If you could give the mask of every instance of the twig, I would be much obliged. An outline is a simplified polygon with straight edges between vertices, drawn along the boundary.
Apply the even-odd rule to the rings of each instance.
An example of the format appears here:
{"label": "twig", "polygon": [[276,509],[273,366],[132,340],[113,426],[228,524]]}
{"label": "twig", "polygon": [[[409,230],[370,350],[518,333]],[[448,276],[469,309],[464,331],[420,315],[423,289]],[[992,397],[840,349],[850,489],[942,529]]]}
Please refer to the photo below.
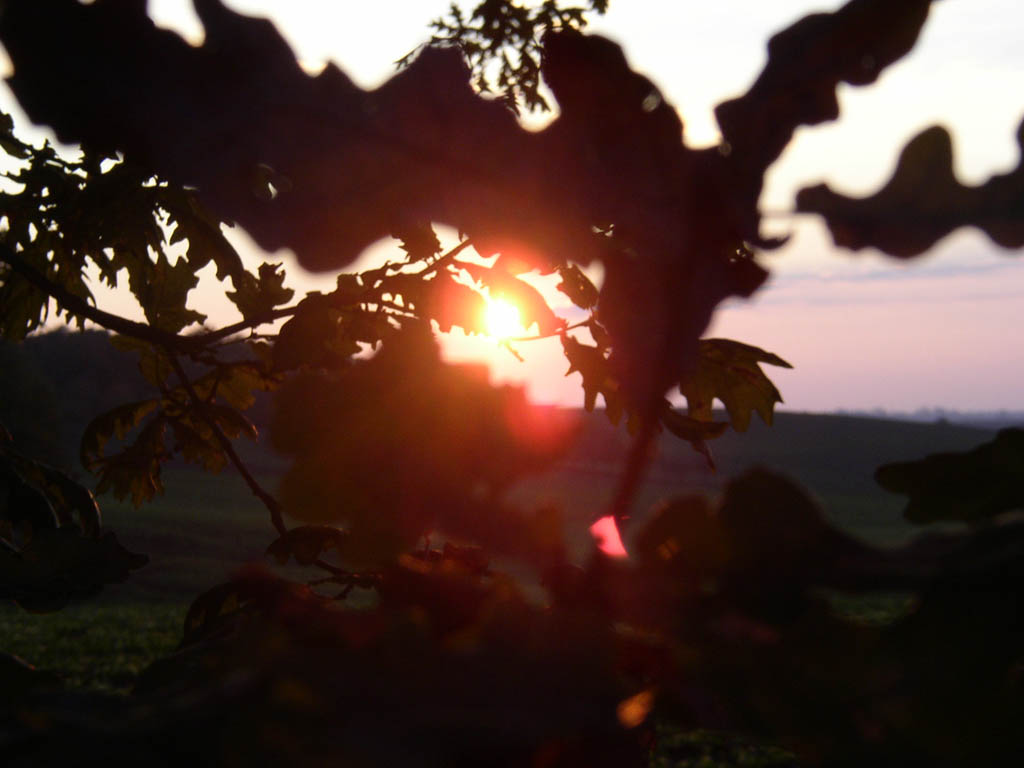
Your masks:
{"label": "twig", "polygon": [[445,266],[464,250],[472,244],[472,240],[466,239],[459,243],[449,251],[441,256],[424,270],[415,274],[424,275],[438,271],[441,267]]}
{"label": "twig", "polygon": [[234,335],[243,331],[273,322],[284,317],[294,315],[299,305],[289,307],[273,310],[219,329],[183,338],[192,339],[200,339],[203,344],[209,344]]}
{"label": "twig", "polygon": [[108,329],[123,335],[136,337],[167,348],[182,351],[192,346],[198,346],[195,341],[196,337],[186,337],[175,334],[107,312],[91,305],[84,299],[71,293],[61,286],[53,282],[39,272],[18,255],[8,246],[0,244],[0,261],[9,265],[14,271],[39,290],[56,300],[59,306],[70,313],[84,317]]}
{"label": "twig", "polygon": [[206,405],[198,395],[177,357],[168,349],[168,357],[175,372],[191,401],[211,430],[224,453],[239,472],[252,492],[269,510],[273,526],[281,536],[285,536],[287,532],[279,502],[259,485],[235,451],[231,442],[209,414]]}
{"label": "twig", "polygon": [[250,328],[256,327],[295,313],[297,306],[274,310],[217,330],[188,336],[172,333],[101,310],[47,278],[7,246],[0,244],[0,261],[10,266],[13,270],[36,288],[57,301],[59,308],[76,315],[81,316],[107,329],[122,335],[137,338],[179,352],[190,354],[218,341]]}
{"label": "twig", "polygon": [[512,337],[501,340],[504,342],[513,342],[518,343],[545,339],[563,335],[569,331],[578,329],[589,325],[589,319],[559,329],[550,333],[532,336]]}

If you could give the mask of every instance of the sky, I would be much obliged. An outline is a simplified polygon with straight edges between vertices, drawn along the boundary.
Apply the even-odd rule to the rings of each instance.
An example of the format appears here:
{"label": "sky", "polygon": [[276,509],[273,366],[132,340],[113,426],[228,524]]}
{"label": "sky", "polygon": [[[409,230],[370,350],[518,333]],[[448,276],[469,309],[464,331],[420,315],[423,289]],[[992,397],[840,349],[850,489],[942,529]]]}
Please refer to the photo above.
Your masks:
{"label": "sky", "polygon": [[[953,133],[958,178],[974,185],[1018,165],[1015,132],[1024,115],[1024,46],[1019,45],[1024,9],[1017,0],[943,0],[935,3],[916,49],[868,88],[840,87],[841,119],[835,123],[803,129],[769,172],[761,202],[765,233],[790,235],[787,246],[761,258],[773,277],[751,301],[730,301],[718,311],[706,335],[728,337],[767,348],[794,364],[793,370],[769,369],[790,410],[882,409],[901,412],[932,406],[963,410],[1024,409],[1024,396],[1019,385],[1024,369],[1024,347],[1016,328],[1024,292],[1024,262],[1018,252],[1002,251],[975,230],[961,230],[946,238],[929,254],[906,265],[869,251],[852,253],[833,248],[828,232],[816,217],[792,215],[795,190],[824,181],[847,195],[869,194],[885,183],[905,142],[928,125],[943,124]],[[810,11],[836,9],[842,2],[737,0],[612,0],[609,14],[595,19],[590,29],[620,41],[632,67],[652,79],[681,114],[689,146],[706,146],[718,141],[713,106],[746,90],[765,62],[767,38]],[[446,12],[448,0],[379,0],[373,3],[332,0],[228,0],[237,11],[272,17],[303,63],[312,72],[333,60],[363,87],[373,87],[394,73],[394,61],[429,37],[428,21]],[[487,339],[467,339],[457,332],[443,342],[449,359],[488,361],[493,380],[521,383],[536,401],[580,405],[579,375],[563,376],[566,366],[557,341],[521,343],[522,363]],[[149,0],[153,19],[197,42],[202,34],[187,0]],[[262,255],[241,231],[230,234],[248,260],[285,260],[296,290],[333,286],[333,276],[304,275],[286,253]],[[0,89],[0,108],[14,113],[20,132],[34,136],[10,95]],[[386,257],[392,246],[382,243],[365,256],[364,265]],[[126,297],[97,295],[130,315],[134,311]],[[214,290],[196,290],[196,306],[218,302]],[[222,300],[213,317],[234,321]],[[552,293],[557,311],[569,309],[558,293]]]}

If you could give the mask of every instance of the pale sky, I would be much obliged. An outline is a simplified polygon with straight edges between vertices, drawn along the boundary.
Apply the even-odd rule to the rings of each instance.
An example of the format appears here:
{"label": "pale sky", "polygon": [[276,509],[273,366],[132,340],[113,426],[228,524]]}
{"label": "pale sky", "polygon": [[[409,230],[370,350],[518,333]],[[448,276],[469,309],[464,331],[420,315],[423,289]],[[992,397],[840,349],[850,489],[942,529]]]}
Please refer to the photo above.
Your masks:
{"label": "pale sky", "polygon": [[[774,214],[764,224],[769,232],[792,235],[788,246],[762,259],[774,276],[752,302],[732,302],[718,312],[709,333],[767,347],[795,365],[792,371],[769,370],[791,410],[883,407],[891,411],[936,406],[966,410],[1024,407],[1018,383],[1024,371],[1024,346],[1016,329],[1024,292],[1024,263],[1018,253],[999,250],[977,231],[963,230],[947,238],[928,256],[905,265],[869,252],[853,254],[835,249],[825,228],[815,217],[790,217],[795,190],[825,180],[845,194],[869,194],[889,179],[898,151],[911,136],[930,124],[941,123],[954,133],[957,175],[966,183],[977,183],[1017,165],[1016,129],[1024,115],[1024,7],[1016,0],[943,0],[934,4],[922,37],[911,55],[887,70],[872,88],[841,88],[842,118],[836,123],[802,130],[769,174],[761,208]],[[652,79],[681,114],[688,144],[699,147],[716,141],[713,105],[746,89],[764,64],[766,38],[809,11],[837,9],[842,2],[737,0],[613,0],[607,17],[596,17],[592,29],[622,42],[631,65]],[[332,59],[364,87],[372,87],[394,72],[393,62],[429,36],[428,21],[446,12],[448,0],[379,0],[371,3],[336,0],[229,0],[238,11],[273,17],[306,66],[313,69]],[[578,376],[562,377],[566,366],[557,341],[521,344],[524,364],[482,339],[465,340],[457,333],[445,343],[450,358],[489,360],[495,380],[523,382],[535,400],[577,405],[582,402]],[[186,0],[150,0],[151,16],[195,40],[202,34]],[[295,289],[333,284],[333,276],[301,277],[297,267],[289,266]],[[238,233],[239,248],[257,264],[263,257]],[[0,108],[19,114],[3,88]],[[195,291],[199,309],[213,292]],[[224,310],[223,323],[235,319]]]}

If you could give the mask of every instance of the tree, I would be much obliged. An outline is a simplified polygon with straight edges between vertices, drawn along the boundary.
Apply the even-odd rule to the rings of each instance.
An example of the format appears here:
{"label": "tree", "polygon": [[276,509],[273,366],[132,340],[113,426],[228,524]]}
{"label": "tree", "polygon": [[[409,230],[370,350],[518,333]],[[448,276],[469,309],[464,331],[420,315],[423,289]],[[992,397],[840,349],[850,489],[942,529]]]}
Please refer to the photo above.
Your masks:
{"label": "tree", "polygon": [[[728,425],[713,421],[711,403],[720,399],[740,431],[755,410],[768,422],[779,395],[759,365],[787,365],[780,357],[735,341],[699,338],[719,301],[755,291],[766,277],[754,254],[779,244],[760,236],[757,200],[765,171],[800,127],[837,117],[836,84],[866,84],[913,46],[931,3],[854,0],[835,13],[810,15],[772,39],[764,71],[747,94],[718,106],[722,146],[698,152],[683,145],[678,115],[610,40],[582,34],[586,10],[491,0],[435,23],[436,39],[378,91],[363,92],[334,66],[314,78],[303,73],[271,24],[235,15],[213,0],[196,0],[207,41],[197,49],[152,26],[139,3],[9,2],[0,18],[0,37],[16,66],[11,86],[30,115],[86,149],[76,162],[21,142],[5,126],[3,150],[27,163],[13,178],[23,189],[4,196],[0,331],[15,340],[39,327],[52,299],[70,322],[91,321],[114,332],[158,393],[96,417],[82,438],[82,459],[104,489],[141,503],[160,491],[160,465],[173,453],[213,471],[233,463],[268,511],[277,535],[267,554],[319,570],[306,586],[264,572],[248,574],[199,596],[189,613],[181,652],[147,671],[132,702],[111,704],[124,717],[113,741],[87,718],[73,716],[26,672],[10,713],[45,707],[47,744],[32,743],[31,724],[14,729],[31,761],[93,747],[114,758],[241,760],[390,764],[640,764],[646,760],[654,723],[733,728],[785,744],[810,763],[994,762],[1018,748],[1022,525],[1010,523],[962,537],[932,537],[898,552],[873,551],[828,526],[808,496],[785,480],[759,471],[735,480],[717,505],[696,496],[670,500],[636,535],[628,562],[595,553],[584,569],[570,564],[555,513],[513,509],[503,492],[515,479],[550,460],[550,447],[526,444],[506,426],[528,416],[524,399],[438,361],[431,328],[478,330],[483,294],[513,296],[538,335],[559,335],[571,370],[580,371],[588,408],[600,393],[613,422],[625,415],[637,434],[611,513],[625,527],[651,444],[661,426],[701,449]],[[103,533],[90,492],[4,443],[0,445],[10,534],[0,579],[5,594],[30,608],[53,608],[124,576],[143,562]],[[1021,245],[1020,170],[967,190],[948,174],[948,140],[932,130],[910,144],[892,182],[875,196],[855,202],[823,189],[804,190],[797,207],[824,215],[838,240],[910,257],[962,222],[977,224],[1002,245]],[[1020,433],[1011,431],[975,454],[883,469],[879,481],[914,498],[914,517],[992,517],[1020,505]],[[391,233],[401,241],[401,259],[360,275],[339,273],[336,291],[294,299],[278,265],[247,271],[219,228],[235,220],[268,250],[288,245],[311,268],[340,270],[370,243]],[[254,432],[243,412],[265,390],[278,390],[273,440],[294,461],[276,497],[264,489],[239,458],[231,440]],[[832,612],[821,589],[912,589],[920,601],[913,614],[884,628],[855,625]],[[205,318],[186,303],[198,270],[213,262],[243,320],[225,328],[183,332]],[[144,324],[96,308],[83,272],[88,263],[112,286],[125,279],[146,313]],[[563,291],[590,317],[569,327],[520,276],[530,269],[559,273]],[[541,76],[560,105],[561,118],[536,135],[519,129],[512,110],[542,105]],[[532,567],[545,588],[543,607],[489,563],[496,554]],[[463,242],[443,254],[431,225],[457,226]],[[688,414],[673,411],[664,396],[673,386],[687,398]],[[579,269],[597,260],[606,270],[600,290]],[[373,608],[344,607],[356,589],[374,595]],[[504,95],[487,101],[473,90],[491,81]],[[934,493],[936,473],[960,495]],[[449,538],[441,550],[422,542],[437,532]],[[354,359],[366,345],[380,349],[368,362]],[[466,258],[470,245],[495,263]]]}

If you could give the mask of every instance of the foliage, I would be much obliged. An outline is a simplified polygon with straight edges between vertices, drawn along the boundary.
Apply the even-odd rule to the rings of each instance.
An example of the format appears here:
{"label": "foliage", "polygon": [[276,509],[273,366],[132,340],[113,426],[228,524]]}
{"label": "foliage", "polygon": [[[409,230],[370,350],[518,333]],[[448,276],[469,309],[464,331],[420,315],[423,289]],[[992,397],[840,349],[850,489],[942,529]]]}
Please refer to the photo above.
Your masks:
{"label": "foliage", "polygon": [[[520,101],[530,110],[548,111],[552,106],[541,92],[541,61],[543,50],[541,41],[546,33],[558,30],[579,30],[587,25],[587,9],[604,14],[608,4],[607,0],[588,0],[588,7],[561,7],[553,0],[546,0],[536,7],[524,6],[499,0],[483,0],[472,10],[467,21],[459,5],[452,3],[447,17],[434,20],[431,25],[435,33],[427,45],[455,44],[459,48],[474,71],[473,85],[482,93],[497,92],[508,106],[518,114]],[[399,66],[407,66],[414,52],[399,61]],[[486,70],[497,64],[497,71],[493,75]]]}
{"label": "foliage", "polygon": [[[0,36],[16,67],[11,86],[29,114],[85,148],[77,161],[16,139],[9,121],[0,124],[0,146],[18,164],[0,198],[0,334],[15,341],[40,328],[53,304],[68,323],[101,325],[136,359],[152,393],[99,414],[84,430],[80,458],[104,489],[140,505],[162,491],[161,467],[174,455],[214,472],[232,464],[267,510],[276,533],[267,555],[314,570],[304,582],[257,568],[200,594],[187,613],[181,648],[142,673],[132,698],[65,702],[45,680],[11,658],[2,747],[21,765],[82,755],[172,764],[183,754],[217,763],[424,765],[644,765],[660,721],[682,728],[729,729],[785,746],[809,763],[835,765],[998,762],[1019,746],[1023,525],[1005,520],[969,535],[932,536],[895,550],[873,549],[835,530],[804,491],[785,478],[757,469],[731,481],[718,501],[691,495],[665,501],[635,534],[626,560],[596,552],[574,563],[557,508],[517,509],[507,489],[559,455],[559,429],[545,431],[519,391],[489,387],[479,373],[440,362],[433,330],[479,332],[488,299],[512,298],[539,337],[557,336],[590,410],[601,396],[611,421],[625,420],[636,436],[616,496],[605,510],[625,532],[636,490],[662,426],[711,458],[706,443],[728,427],[711,419],[715,398],[742,432],[755,412],[769,424],[780,395],[760,365],[789,366],[777,355],[733,340],[699,338],[720,300],[752,294],[767,277],[755,254],[778,244],[760,236],[757,200],[765,173],[799,128],[837,117],[837,83],[866,84],[913,46],[930,3],[853,0],[834,13],[808,16],[772,39],[764,70],[749,92],[718,107],[723,144],[704,151],[685,146],[679,116],[610,40],[582,34],[583,9],[492,0],[434,23],[435,41],[382,88],[364,93],[334,66],[308,77],[272,25],[237,15],[213,0],[195,4],[207,36],[198,49],[151,25],[139,6],[52,0],[5,4]],[[103,531],[92,494],[68,475],[24,456],[5,440],[0,446],[3,535],[0,589],[29,610],[54,609],[122,578],[143,563]],[[913,178],[931,178],[939,139],[933,132],[909,147],[890,187],[858,204],[810,191],[797,204],[823,213],[848,243],[872,243],[907,257],[964,220],[982,225],[1001,243],[1013,244],[1020,217],[1016,171],[971,193],[943,183],[920,195]],[[881,469],[882,484],[932,504],[938,488],[984,485],[980,501],[960,493],[970,518],[1019,507],[1019,435],[1012,431],[968,456]],[[303,266],[338,272],[335,290],[296,298],[279,264],[248,270],[220,229],[235,220],[266,248],[292,247]],[[266,391],[277,391],[272,439],[291,462],[277,495],[267,492],[241,459],[232,441],[257,434],[244,412]],[[836,609],[827,592],[910,592],[915,608],[886,624],[857,622]],[[242,320],[213,330],[188,298],[210,263]],[[535,134],[522,129],[507,108],[473,91],[505,88],[504,104],[543,108],[542,79],[561,108],[560,119]],[[112,287],[126,284],[146,318],[137,323],[96,307],[88,270]],[[525,274],[554,274],[584,320],[560,319]],[[401,243],[393,261],[357,274],[340,272],[369,244],[388,234]],[[456,226],[461,242],[444,252],[433,223]],[[892,213],[910,197],[921,207],[905,220]],[[665,397],[675,386],[688,403],[685,416]],[[605,267],[599,289],[583,269],[595,262]]]}
{"label": "foliage", "polygon": [[[836,193],[824,185],[801,190],[796,201],[798,210],[820,214],[825,217],[836,244],[853,249],[876,247],[894,256],[907,258],[920,255],[957,227],[972,225],[982,230],[994,241],[1006,248],[1024,247],[1024,235],[1016,203],[1024,192],[1024,166],[1020,165],[1009,173],[995,176],[977,187],[968,187],[960,183],[954,176],[952,140],[947,130],[936,125],[924,131],[908,143],[902,152],[891,180],[875,194],[862,199],[852,199]],[[1018,145],[1024,148],[1024,127],[1018,128]]]}
{"label": "foliage", "polygon": [[876,479],[884,489],[909,496],[904,514],[908,520],[917,523],[928,523],[942,520],[976,522],[991,520],[1003,513],[1018,510],[1024,505],[1024,429],[1006,429],[999,432],[995,439],[966,453],[945,453],[933,454],[919,461],[888,464],[877,469]]}
{"label": "foliage", "polygon": [[118,542],[113,532],[102,532],[99,510],[91,492],[62,472],[22,456],[3,441],[0,447],[0,593],[30,611],[57,610],[73,599],[94,595],[104,585],[126,579],[130,572],[146,564],[147,557],[127,552]]}

